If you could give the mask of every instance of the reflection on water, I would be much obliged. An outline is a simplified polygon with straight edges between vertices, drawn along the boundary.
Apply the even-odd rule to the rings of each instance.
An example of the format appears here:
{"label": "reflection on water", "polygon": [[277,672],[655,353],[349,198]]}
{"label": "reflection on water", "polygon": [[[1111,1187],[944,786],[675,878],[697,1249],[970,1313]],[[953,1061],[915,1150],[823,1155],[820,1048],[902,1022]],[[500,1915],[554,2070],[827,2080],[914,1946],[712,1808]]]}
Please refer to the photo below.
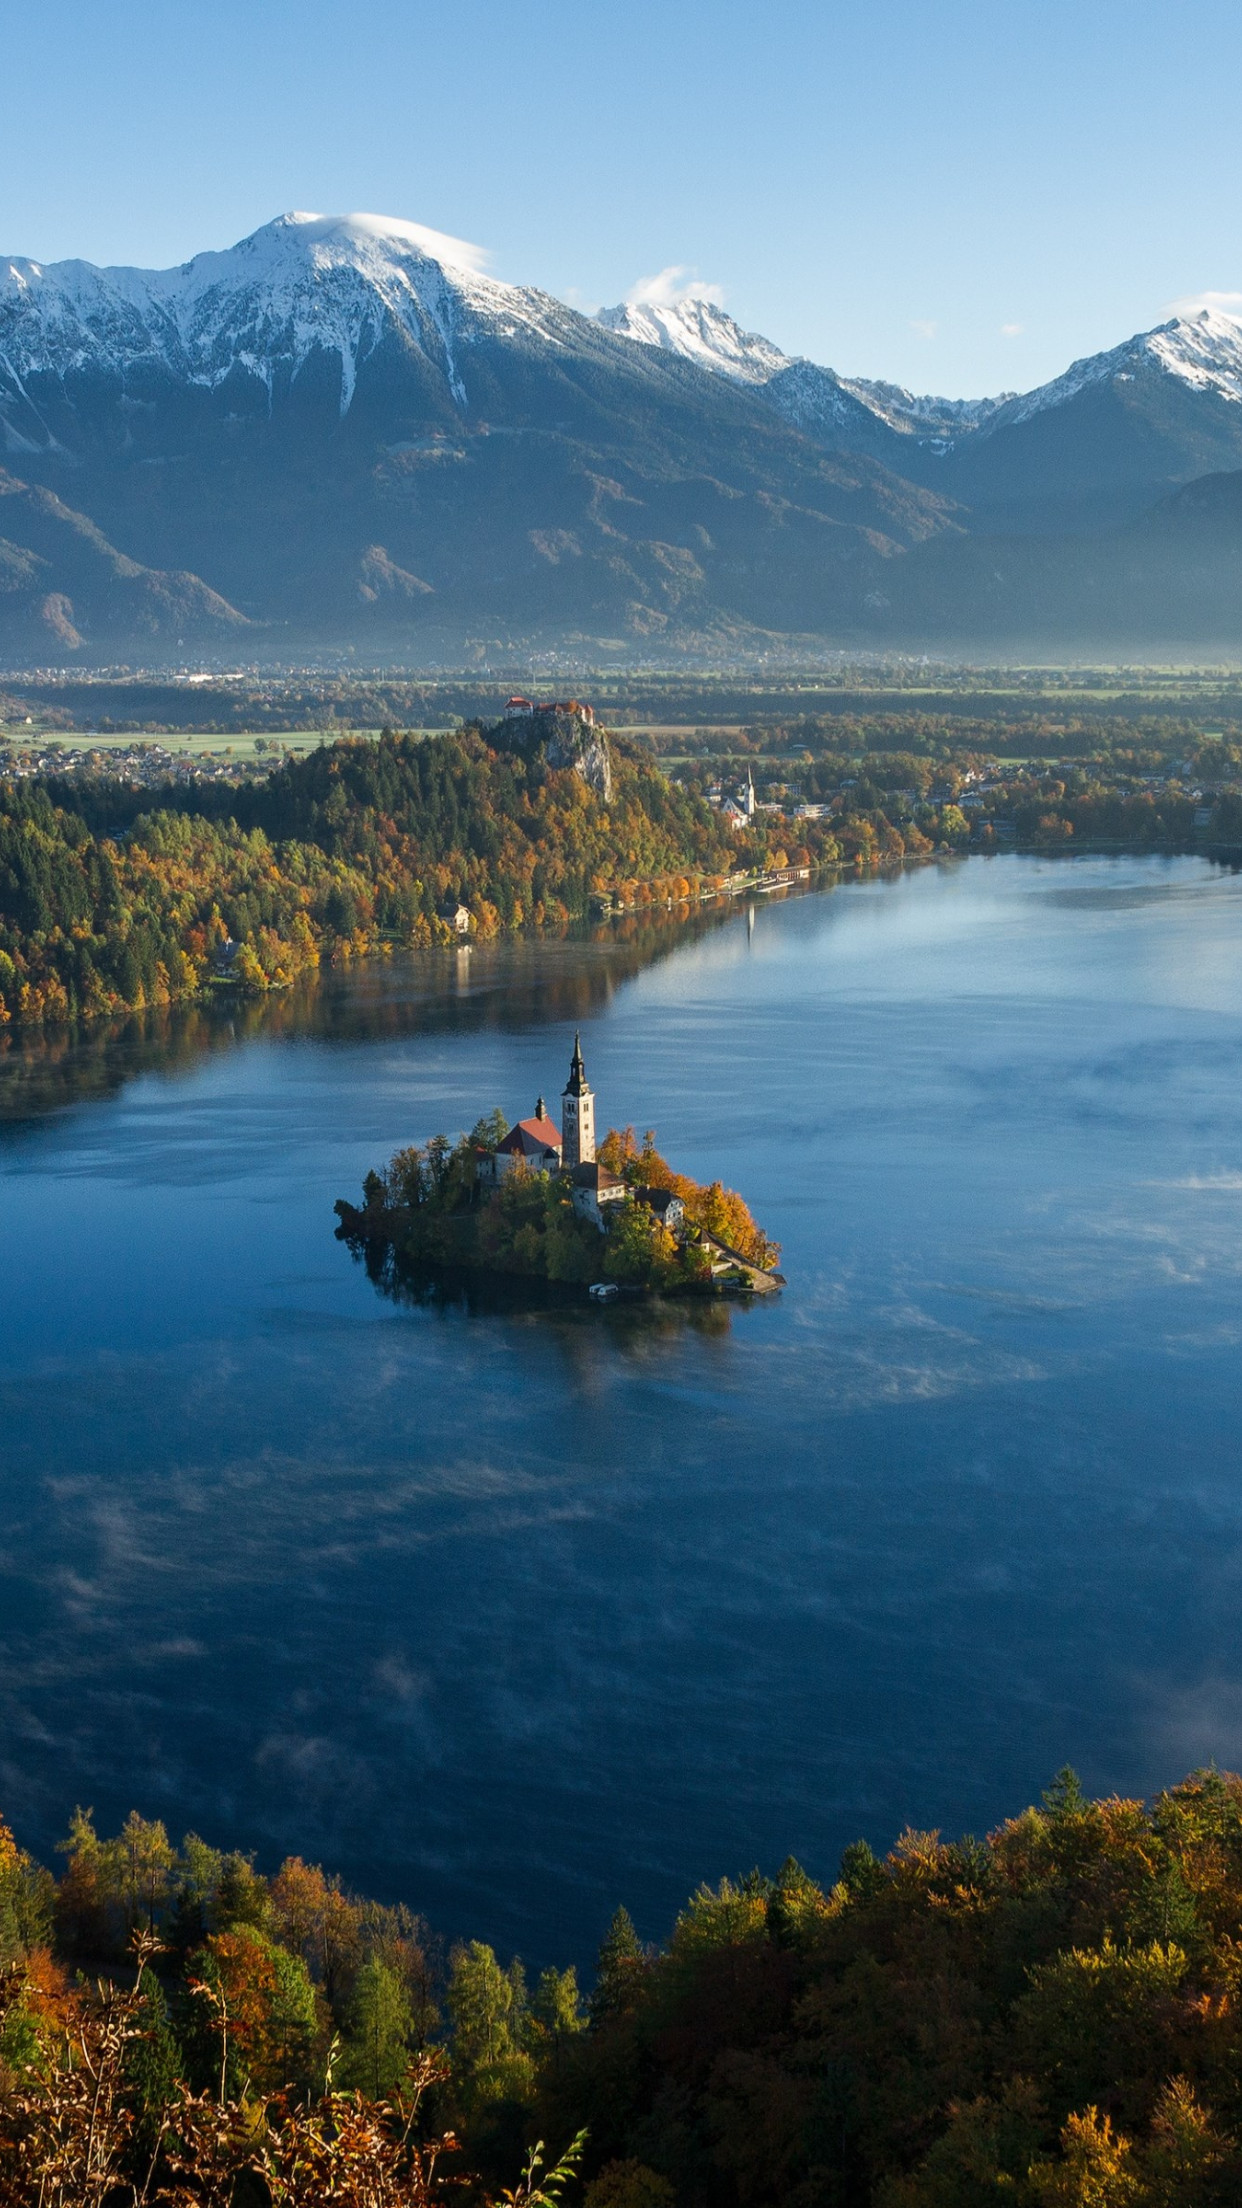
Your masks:
{"label": "reflection on water", "polygon": [[[283,992],[247,999],[222,992],[218,1000],[142,1011],[76,1025],[17,1031],[0,1028],[0,1128],[80,1102],[103,1099],[143,1072],[179,1073],[200,1057],[250,1041],[314,1037],[337,1042],[440,1033],[482,1025],[521,1027],[536,1021],[584,1022],[604,1007],[615,990],[642,970],[737,916],[736,902],[721,897],[697,906],[629,915],[579,931],[367,962],[354,968],[330,969]],[[780,892],[782,901],[805,893],[794,888]]]}
{"label": "reflection on water", "polygon": [[335,1238],[343,1242],[379,1293],[396,1306],[478,1318],[538,1316],[552,1326],[555,1321],[568,1339],[580,1328],[603,1329],[615,1340],[667,1338],[688,1326],[702,1334],[718,1337],[729,1333],[734,1310],[745,1310],[749,1305],[695,1295],[668,1297],[624,1294],[604,1304],[587,1304],[582,1288],[514,1276],[463,1273],[443,1268],[431,1269],[407,1259],[390,1245],[352,1240],[338,1227]]}
{"label": "reflection on water", "polygon": [[[1237,1375],[1242,1326],[1242,882],[1197,860],[1051,862],[1007,858],[911,874],[619,938],[513,945],[329,977],[307,997],[6,1046],[0,1180],[0,1805],[28,1843],[49,1852],[77,1799],[117,1823],[131,1805],[274,1860],[292,1848],[533,1960],[587,1955],[619,1898],[653,1936],[695,1881],[795,1854],[824,1876],[859,1831],[885,1845],[904,1823],[978,1830],[1027,1799],[1068,1758],[1093,1788],[1153,1788],[1203,1757],[1242,1762]],[[739,1186],[784,1248],[785,1294],[754,1309],[677,1314],[377,1291],[334,1234],[333,1201],[402,1143],[558,1092],[578,1024],[603,1120],[651,1126],[686,1171]]]}

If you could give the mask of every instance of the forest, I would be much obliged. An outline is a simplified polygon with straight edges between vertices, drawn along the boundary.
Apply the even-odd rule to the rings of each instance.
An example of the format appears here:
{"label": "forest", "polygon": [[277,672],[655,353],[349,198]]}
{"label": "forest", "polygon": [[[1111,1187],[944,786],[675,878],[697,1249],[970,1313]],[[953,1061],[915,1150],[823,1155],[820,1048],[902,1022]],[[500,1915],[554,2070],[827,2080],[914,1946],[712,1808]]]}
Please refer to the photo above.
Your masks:
{"label": "forest", "polygon": [[606,1929],[586,1993],[572,1967],[546,1966],[533,1976],[477,1938],[444,1945],[410,1908],[367,1900],[296,1856],[265,1877],[250,1859],[132,1814],[111,1838],[75,1812],[57,1879],[0,1830],[0,2203],[186,2208],[192,2203],[352,2204],[352,2208],[563,2201],[566,2208],[1016,2208],[1224,2208],[1242,2195],[1242,1778],[1209,1768],[1145,1802],[1089,1798],[1066,1769],[1039,1801],[979,1840],[907,1830],[883,1859],[861,1840],[846,1847],[835,1882],[820,1884],[794,1861],[698,1888],[660,1944],[644,1941],[623,1906]]}
{"label": "forest", "polygon": [[[342,737],[240,785],[181,779],[152,787],[86,773],[0,778],[0,1028],[96,1017],[221,994],[233,999],[282,989],[326,964],[457,940],[445,910],[464,905],[478,940],[518,930],[569,930],[595,917],[676,907],[718,893],[729,878],[797,865],[864,871],[968,851],[1196,850],[1234,864],[1242,850],[1242,725],[1207,733],[1189,715],[1054,711],[1048,700],[982,716],[973,697],[956,713],[912,707],[794,714],[729,729],[665,730],[658,739],[610,736],[611,792],[494,726],[466,725],[441,736]],[[730,828],[713,800],[749,772],[760,802],[750,822]]]}
{"label": "forest", "polygon": [[700,797],[671,783],[647,753],[613,740],[611,795],[599,796],[573,767],[551,767],[540,751],[502,750],[473,728],[421,741],[389,733],[374,741],[345,740],[293,760],[245,789],[171,784],[161,793],[109,781],[0,782],[0,1027],[173,1003],[218,988],[242,993],[283,987],[323,962],[454,940],[442,907],[464,903],[480,938],[523,927],[568,927],[597,910],[678,903],[717,889],[729,873],[788,855],[766,822],[737,837]]}
{"label": "forest", "polygon": [[[369,1257],[382,1285],[387,1268],[383,1257],[374,1263],[375,1247],[390,1247],[399,1263],[431,1271],[458,1270],[521,1276],[569,1286],[603,1282],[626,1288],[699,1293],[746,1284],[746,1274],[713,1276],[704,1234],[767,1272],[779,1263],[780,1246],[761,1232],[742,1197],[717,1182],[704,1185],[674,1171],[656,1149],[654,1130],[638,1145],[633,1128],[610,1130],[598,1147],[598,1160],[624,1183],[628,1194],[610,1209],[606,1234],[575,1212],[570,1184],[564,1175],[515,1169],[497,1183],[486,1172],[509,1126],[496,1108],[453,1144],[443,1134],[397,1152],[384,1172],[367,1174],[361,1208],[337,1201],[342,1236]],[[673,1233],[643,1198],[649,1190],[664,1191],[681,1202],[684,1222]]]}

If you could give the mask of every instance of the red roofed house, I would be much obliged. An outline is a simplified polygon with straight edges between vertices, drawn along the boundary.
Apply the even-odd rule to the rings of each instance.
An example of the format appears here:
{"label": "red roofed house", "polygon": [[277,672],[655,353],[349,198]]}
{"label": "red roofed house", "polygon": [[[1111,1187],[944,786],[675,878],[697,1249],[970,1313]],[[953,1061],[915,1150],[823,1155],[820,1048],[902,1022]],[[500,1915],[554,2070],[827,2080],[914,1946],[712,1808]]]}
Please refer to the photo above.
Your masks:
{"label": "red roofed house", "polygon": [[529,1171],[554,1172],[560,1170],[562,1150],[561,1135],[554,1122],[548,1117],[544,1100],[539,1097],[533,1117],[519,1120],[490,1155],[491,1177],[498,1181],[520,1163]]}

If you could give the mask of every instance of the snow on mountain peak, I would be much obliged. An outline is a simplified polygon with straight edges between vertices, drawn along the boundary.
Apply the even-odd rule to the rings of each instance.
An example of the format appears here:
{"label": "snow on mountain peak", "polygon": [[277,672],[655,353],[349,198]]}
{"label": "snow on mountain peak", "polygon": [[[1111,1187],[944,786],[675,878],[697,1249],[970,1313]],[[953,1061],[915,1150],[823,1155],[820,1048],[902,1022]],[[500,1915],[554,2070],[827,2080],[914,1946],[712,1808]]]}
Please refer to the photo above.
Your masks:
{"label": "snow on mountain peak", "polygon": [[278,223],[296,229],[301,239],[308,243],[327,241],[349,243],[358,240],[392,242],[400,248],[412,248],[443,266],[483,275],[492,256],[487,249],[424,225],[397,218],[362,212],[333,216],[296,212],[278,219]]}
{"label": "snow on mountain peak", "polygon": [[32,378],[93,367],[122,378],[139,362],[161,366],[185,381],[214,388],[239,369],[272,387],[277,375],[294,376],[314,350],[340,355],[342,412],[349,410],[361,364],[394,325],[445,373],[457,404],[466,404],[459,348],[492,331],[511,336],[524,329],[558,343],[569,311],[541,294],[501,282],[484,271],[483,249],[425,226],[376,214],[325,215],[295,211],[277,218],[226,250],[202,252],[178,268],[156,271],[68,262],[0,261],[0,380],[23,390]]}
{"label": "snow on mountain peak", "polygon": [[1003,398],[972,401],[918,397],[896,385],[842,377],[805,359],[789,357],[763,336],[745,330],[716,303],[692,292],[670,299],[637,293],[621,306],[600,311],[596,319],[605,329],[635,341],[673,351],[737,382],[761,388],[783,378],[771,395],[780,412],[798,426],[814,429],[848,420],[850,399],[899,433],[938,438],[956,437],[979,428],[1005,402]]}
{"label": "snow on mountain peak", "polygon": [[1242,328],[1236,319],[1213,308],[1204,308],[1189,316],[1178,316],[1138,341],[1164,369],[1203,389],[1209,389],[1230,400],[1242,402]]}
{"label": "snow on mountain peak", "polygon": [[1014,396],[1010,394],[976,399],[947,399],[939,396],[915,394],[906,387],[876,380],[842,377],[841,385],[899,433],[938,440],[950,440],[980,429]]}
{"label": "snow on mountain peak", "polygon": [[601,310],[595,318],[602,327],[617,335],[675,353],[738,382],[761,386],[790,364],[779,348],[758,334],[747,332],[715,301],[699,291],[677,297],[637,296],[620,306]]}
{"label": "snow on mountain peak", "polygon": [[1233,403],[1242,403],[1242,326],[1234,317],[1209,306],[1187,314],[1182,314],[1107,351],[1075,361],[1062,376],[1011,402],[999,416],[1006,424],[1024,421],[1066,402],[1084,388],[1116,380],[1124,383],[1154,372],[1170,375],[1198,390]]}

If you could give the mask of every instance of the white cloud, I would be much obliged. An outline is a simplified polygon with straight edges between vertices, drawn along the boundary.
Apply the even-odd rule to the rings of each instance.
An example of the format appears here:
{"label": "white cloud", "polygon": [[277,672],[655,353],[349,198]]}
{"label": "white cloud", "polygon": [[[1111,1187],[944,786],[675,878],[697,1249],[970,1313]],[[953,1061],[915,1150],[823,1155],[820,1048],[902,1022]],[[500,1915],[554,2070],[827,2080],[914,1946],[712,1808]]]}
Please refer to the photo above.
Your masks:
{"label": "white cloud", "polygon": [[1000,334],[1007,339],[1013,339],[1023,334],[1024,326],[1016,321],[1000,325]]}
{"label": "white cloud", "polygon": [[670,265],[654,275],[639,280],[627,294],[627,303],[637,305],[672,306],[687,300],[698,300],[722,307],[724,303],[723,287],[701,281],[690,266],[684,265]]}
{"label": "white cloud", "polygon": [[1242,292],[1207,290],[1172,301],[1167,311],[1172,314],[1189,317],[1205,311],[1215,312],[1242,321]]}
{"label": "white cloud", "polygon": [[394,238],[412,245],[442,263],[476,273],[483,273],[493,257],[489,249],[421,224],[364,212],[338,217],[295,215],[291,219],[302,225],[315,226],[325,235],[341,225],[379,239]]}
{"label": "white cloud", "polygon": [[926,340],[934,340],[937,333],[937,323],[933,320],[917,318],[911,320],[910,327],[916,335]]}

